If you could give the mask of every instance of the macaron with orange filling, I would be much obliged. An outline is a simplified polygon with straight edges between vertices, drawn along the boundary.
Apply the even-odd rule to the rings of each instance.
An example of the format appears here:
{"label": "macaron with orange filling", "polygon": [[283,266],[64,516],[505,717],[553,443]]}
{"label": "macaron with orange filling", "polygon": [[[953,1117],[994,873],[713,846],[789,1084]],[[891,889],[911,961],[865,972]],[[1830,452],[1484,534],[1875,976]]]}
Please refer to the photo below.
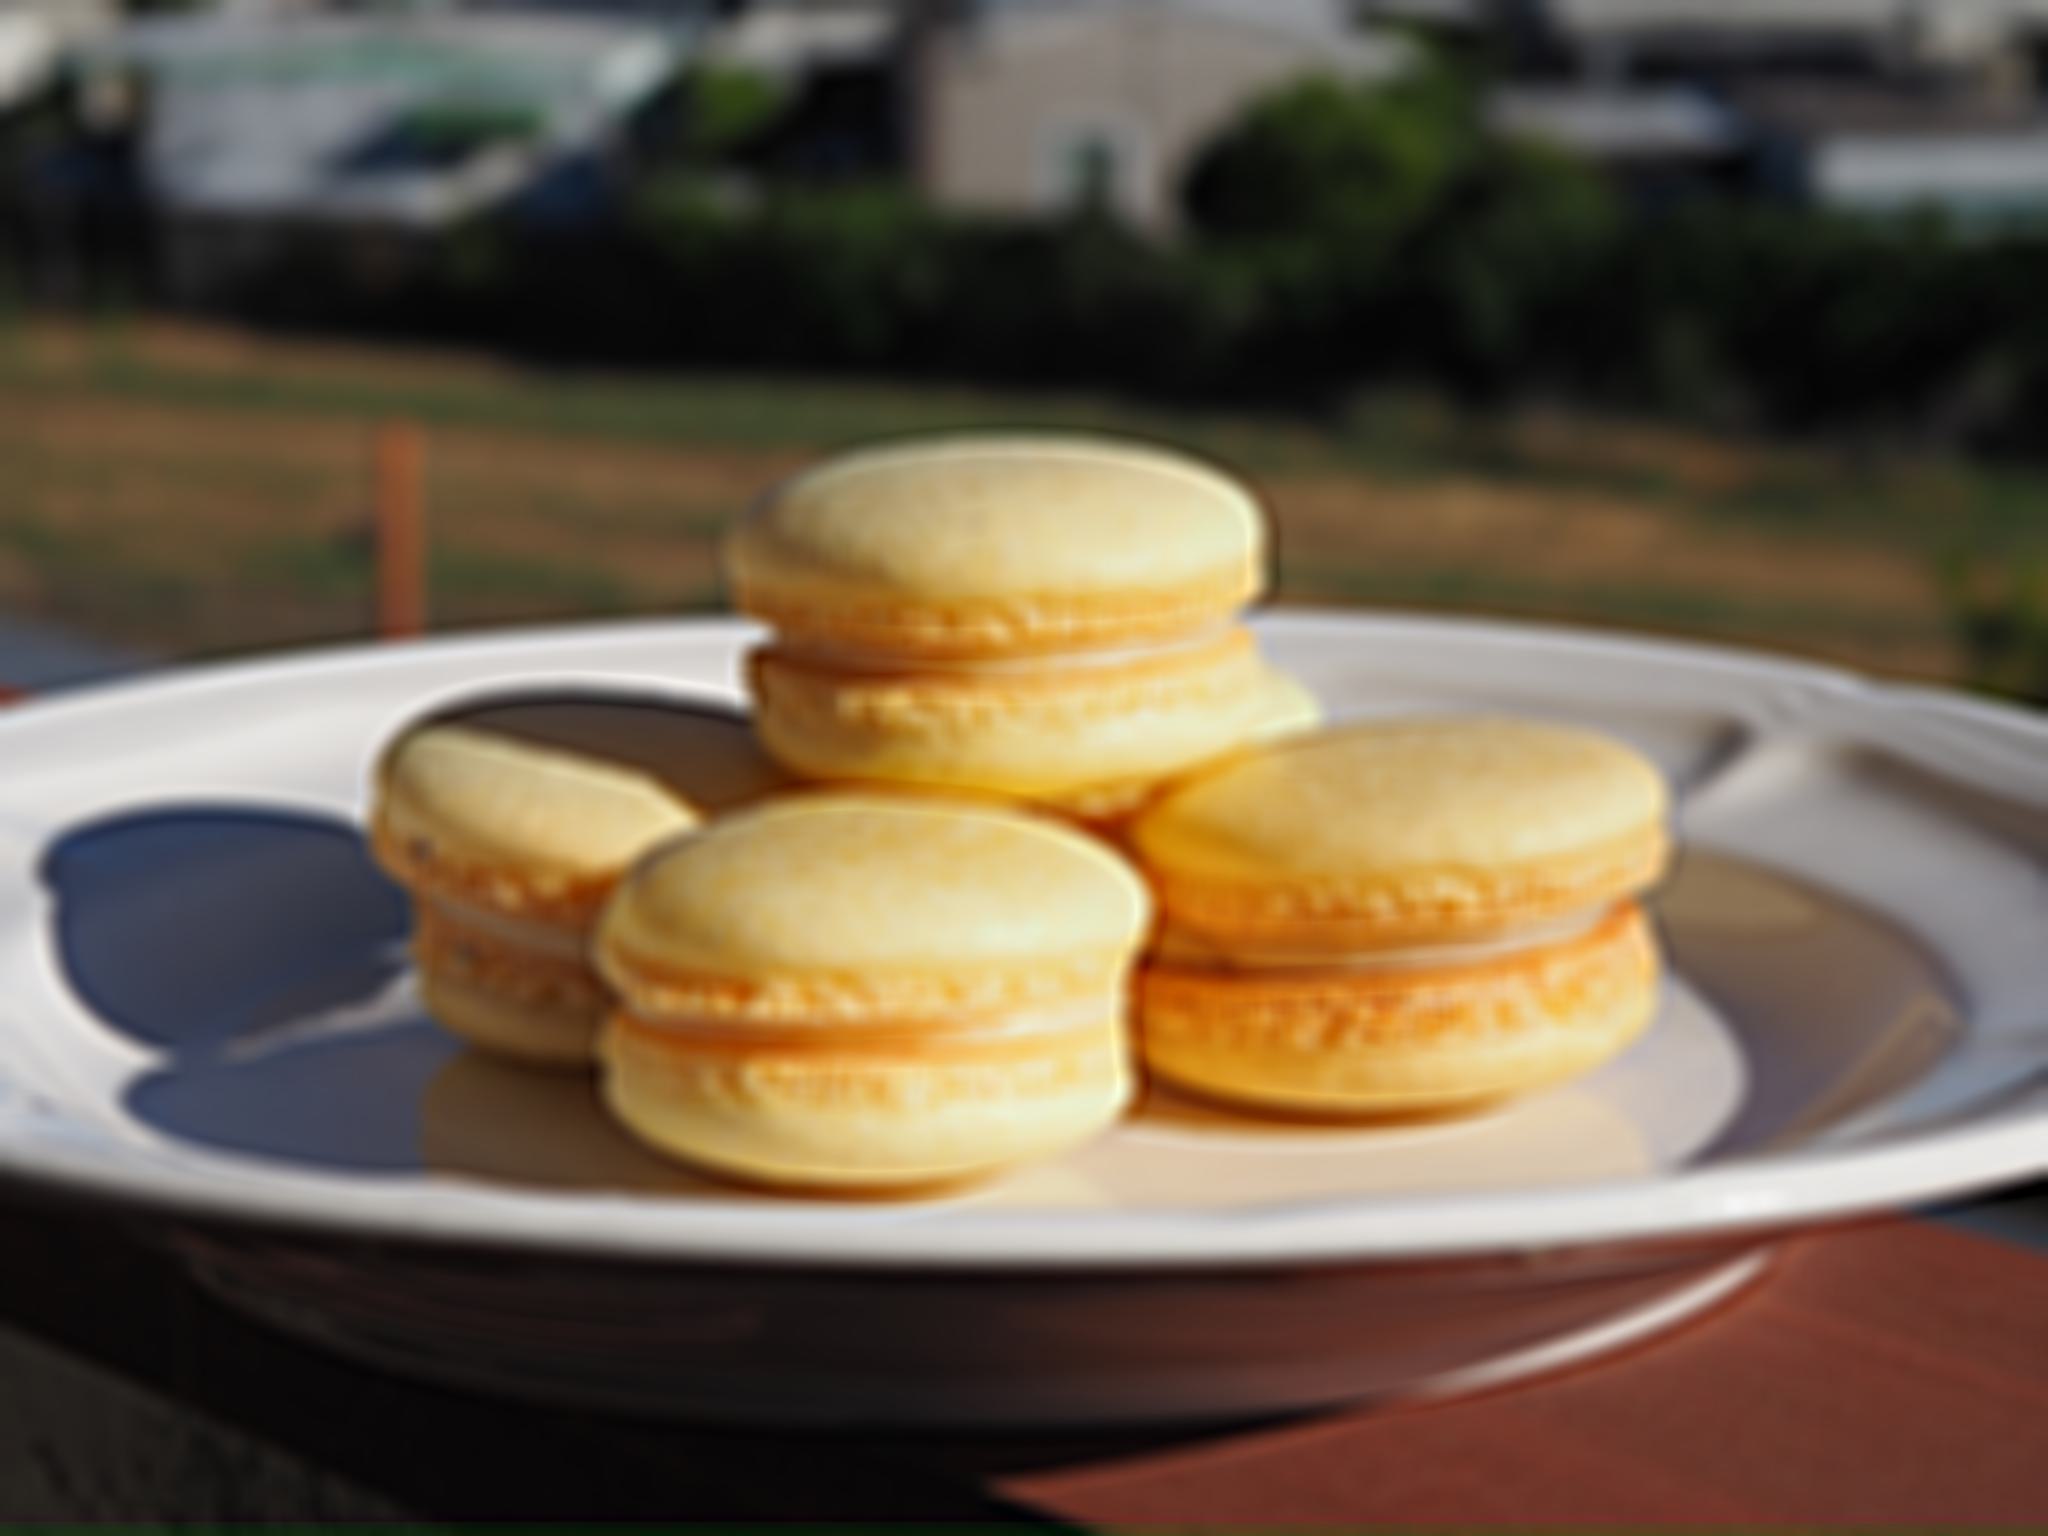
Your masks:
{"label": "macaron with orange filling", "polygon": [[768,750],[806,778],[985,790],[1100,816],[1127,810],[1158,782],[1314,715],[1313,701],[1265,662],[1237,614],[1265,585],[1266,535],[1262,512],[1248,491],[1222,471],[1165,449],[1110,439],[1062,436],[942,437],[845,455],[785,483],[752,509],[728,542],[727,566],[737,605],[774,627],[774,639],[751,659],[751,681]]}
{"label": "macaron with orange filling", "polygon": [[1056,1153],[1097,1133],[1119,1116],[1131,1092],[1125,1013],[1128,974],[1150,926],[1150,900],[1140,877],[1109,847],[1046,818],[971,799],[824,791],[784,797],[664,846],[622,883],[598,925],[595,960],[622,1000],[602,1039],[604,1098],[624,1126],[655,1149],[711,1172],[758,1184],[850,1193],[911,1191],[971,1179]]}
{"label": "macaron with orange filling", "polygon": [[1654,766],[1625,744],[1583,731],[1528,721],[1455,717],[1361,723],[1300,736],[1240,757],[1171,791],[1136,820],[1129,843],[1157,889],[1163,929],[1139,984],[1140,1041],[1147,1066],[1164,1079],[1211,1097],[1290,1111],[1353,1114],[1454,1111],[1504,1099],[1571,1078],[1614,1056],[1649,1025],[1661,970],[1653,933],[1637,901],[1662,875],[1670,854],[1668,789]]}
{"label": "macaron with orange filling", "polygon": [[487,699],[446,708],[402,728],[384,751],[375,770],[370,836],[376,858],[413,898],[415,959],[425,1008],[443,1026],[483,1049],[538,1065],[585,1066],[612,999],[585,954],[591,925],[620,875],[653,844],[789,783],[756,744],[745,718],[725,707],[633,695],[568,693]]}

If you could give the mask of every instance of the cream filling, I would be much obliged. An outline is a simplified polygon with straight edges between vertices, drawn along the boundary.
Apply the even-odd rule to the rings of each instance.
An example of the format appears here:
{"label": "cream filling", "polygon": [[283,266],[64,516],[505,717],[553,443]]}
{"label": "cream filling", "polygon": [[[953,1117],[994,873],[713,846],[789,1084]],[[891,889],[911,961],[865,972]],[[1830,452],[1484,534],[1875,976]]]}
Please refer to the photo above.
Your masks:
{"label": "cream filling", "polygon": [[1088,649],[996,658],[928,658],[841,644],[823,646],[796,638],[780,639],[768,648],[769,654],[828,670],[855,673],[914,671],[968,677],[997,677],[1112,668],[1196,652],[1221,640],[1234,626],[1226,620],[1169,640]]}
{"label": "cream filling", "polygon": [[588,950],[587,936],[583,931],[535,921],[514,918],[469,904],[435,898],[431,903],[447,920],[486,936],[546,958],[565,960],[586,961]]}
{"label": "cream filling", "polygon": [[1169,927],[1152,954],[1156,962],[1187,968],[1256,972],[1377,973],[1465,965],[1507,958],[1578,939],[1595,930],[1615,909],[1610,903],[1542,922],[1520,926],[1510,933],[1482,939],[1378,949],[1312,953],[1222,947]]}
{"label": "cream filling", "polygon": [[816,1035],[820,1045],[829,1044],[835,1035],[854,1040],[874,1034],[922,1035],[951,1042],[976,1042],[1059,1035],[1094,1026],[1110,1027],[1117,1021],[1121,1005],[1115,997],[1083,997],[1060,1004],[963,1021],[908,1018],[852,1023],[844,1019],[819,1016],[750,1020],[685,1014],[656,1018],[634,1011],[637,1024],[678,1037],[743,1042],[784,1035]]}

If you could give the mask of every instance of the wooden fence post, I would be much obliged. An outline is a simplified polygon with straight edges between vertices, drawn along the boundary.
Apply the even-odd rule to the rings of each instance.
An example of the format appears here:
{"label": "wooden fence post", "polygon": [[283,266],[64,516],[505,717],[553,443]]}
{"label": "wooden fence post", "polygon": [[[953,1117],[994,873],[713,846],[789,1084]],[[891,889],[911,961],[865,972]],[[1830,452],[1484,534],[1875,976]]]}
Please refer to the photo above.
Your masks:
{"label": "wooden fence post", "polygon": [[427,627],[426,544],[424,524],[424,438],[417,423],[394,420],[378,427],[374,444],[374,519],[376,634],[385,640],[421,636]]}

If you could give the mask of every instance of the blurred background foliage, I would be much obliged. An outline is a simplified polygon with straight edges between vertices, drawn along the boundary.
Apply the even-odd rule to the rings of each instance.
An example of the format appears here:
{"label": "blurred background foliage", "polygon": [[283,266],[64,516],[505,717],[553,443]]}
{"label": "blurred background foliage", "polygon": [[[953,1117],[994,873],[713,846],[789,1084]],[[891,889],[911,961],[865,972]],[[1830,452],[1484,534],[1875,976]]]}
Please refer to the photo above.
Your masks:
{"label": "blurred background foliage", "polygon": [[[1564,152],[1489,130],[1474,67],[1443,56],[1388,87],[1309,79],[1258,103],[1198,159],[1184,189],[1185,239],[1150,239],[1083,210],[1056,222],[940,213],[900,186],[756,176],[795,102],[780,83],[735,68],[704,68],[681,81],[645,148],[651,164],[603,227],[559,235],[502,217],[471,221],[397,278],[365,282],[314,233],[244,285],[231,307],[247,319],[326,330],[481,343],[555,361],[688,367],[791,364],[1004,382],[1066,383],[1244,405],[1315,406],[1375,384],[1438,387],[1469,403],[1564,397],[1725,427],[1869,432],[2017,454],[2035,453],[2048,392],[2048,228],[1969,236],[1932,218],[1880,221],[1740,199],[1646,207]],[[479,107],[444,110],[413,125],[423,138],[503,136],[523,126]],[[0,138],[0,161],[17,168],[54,130],[51,115],[28,114]],[[119,298],[143,280],[99,264],[88,298]]]}
{"label": "blurred background foliage", "polygon": [[663,170],[644,178],[611,228],[555,245],[525,229],[471,228],[404,290],[356,294],[312,252],[248,301],[266,319],[357,323],[589,362],[873,368],[990,381],[1073,383],[1237,404],[1315,405],[1374,384],[1428,385],[1479,405],[1531,395],[1654,410],[1721,428],[1867,432],[2027,455],[2048,393],[2048,229],[1968,235],[1930,216],[1887,222],[1734,199],[1657,209],[1621,200],[1604,177],[1560,151],[1488,130],[1470,70],[1443,60],[1388,88],[1308,80],[1258,104],[1198,160],[1185,188],[1186,239],[1155,241],[1084,212],[1054,223],[939,213],[897,186],[724,181],[774,133],[775,87],[730,70],[700,80]]}
{"label": "blurred background foliage", "polygon": [[[1590,553],[1572,568],[1571,600],[1553,599],[1540,571],[1457,566],[1433,547],[1377,572],[1370,553],[1306,564],[1319,547],[1307,513],[1288,594],[1318,600],[1447,603],[1773,640],[1900,670],[1954,674],[2023,697],[2048,698],[2048,616],[2043,615],[2036,461],[2048,448],[2048,227],[1959,230],[1930,215],[1877,221],[1748,198],[1631,199],[1568,153],[1490,128],[1479,61],[1445,52],[1387,86],[1307,79],[1260,100],[1198,157],[1183,187],[1179,237],[1140,234],[1086,204],[1055,220],[945,212],[893,179],[778,173],[800,102],[777,82],[733,68],[701,68],[681,78],[645,122],[627,192],[600,223],[561,230],[506,214],[469,220],[393,271],[368,271],[311,234],[241,283],[228,307],[236,320],[295,333],[490,348],[567,379],[529,424],[559,431],[593,398],[613,402],[601,434],[680,441],[723,394],[775,413],[781,376],[890,378],[937,393],[795,415],[772,448],[828,446],[853,434],[988,419],[1128,425],[1287,469],[1341,462],[1395,483],[1423,466],[1634,497],[1714,521],[1716,550],[1758,527],[1914,564],[1939,613],[1905,612],[1896,575],[1873,576],[1859,608],[1773,580],[1764,557],[1740,599],[1697,599],[1671,567],[1621,577]],[[569,573],[553,554],[493,551],[444,573],[480,617],[525,617],[483,599],[550,569],[555,610],[647,606],[631,572]],[[191,401],[222,381],[117,353],[53,363],[32,348],[15,352],[16,377],[41,392],[87,377]],[[1644,427],[1554,432],[1558,415],[1827,444],[1825,456],[1758,446],[1737,469],[1700,467],[1697,446],[1636,451]],[[263,555],[262,570],[355,601],[361,553],[327,535]],[[144,281],[125,261],[148,242],[130,230],[97,240],[74,306],[122,313]],[[765,376],[763,388],[582,392],[590,374]],[[0,138],[0,163],[24,164],[57,128],[31,112]],[[417,125],[426,136],[517,133],[522,125],[470,115]],[[447,396],[405,385],[362,407],[432,414]],[[22,213],[0,199],[0,316],[19,287],[3,260]],[[233,643],[193,606],[185,644]],[[483,414],[516,425],[528,407],[512,389]],[[13,528],[12,548],[49,553],[48,530]],[[291,380],[273,375],[243,394],[289,402]],[[959,386],[1035,392],[961,405]],[[177,585],[152,577],[129,583],[141,603]],[[697,559],[688,590],[711,602],[708,565]],[[1864,644],[1890,617],[1900,639]]]}

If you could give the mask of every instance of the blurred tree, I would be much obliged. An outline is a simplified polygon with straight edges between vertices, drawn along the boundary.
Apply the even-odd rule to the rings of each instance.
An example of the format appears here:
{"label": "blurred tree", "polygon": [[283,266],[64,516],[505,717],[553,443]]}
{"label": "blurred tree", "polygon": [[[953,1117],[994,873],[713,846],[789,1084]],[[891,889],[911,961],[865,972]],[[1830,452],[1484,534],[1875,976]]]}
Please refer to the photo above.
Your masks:
{"label": "blurred tree", "polygon": [[1255,105],[1196,159],[1183,192],[1188,220],[1199,241],[1234,274],[1230,288],[1249,296],[1249,327],[1265,342],[1265,372],[1307,370],[1329,387],[1375,373],[1430,374],[1470,392],[1494,393],[1566,372],[1580,353],[1571,344],[1597,298],[1599,272],[1625,222],[1616,198],[1595,170],[1556,150],[1499,136],[1485,122],[1481,73],[1428,52],[1422,63],[1395,82],[1369,85],[1320,79],[1291,86]]}
{"label": "blurred tree", "polygon": [[769,187],[753,197],[683,174],[650,185],[631,210],[628,237],[649,277],[668,295],[661,321],[640,320],[642,332],[664,339],[679,356],[829,367],[917,367],[929,357],[928,316],[943,301],[945,244],[937,218],[906,191],[887,185]]}
{"label": "blurred tree", "polygon": [[1170,395],[1214,394],[1231,388],[1230,370],[1242,360],[1241,312],[1224,292],[1224,271],[1187,252],[1161,246],[1114,221],[1082,210],[1057,225],[999,218],[950,223],[943,266],[943,301],[934,313],[934,360],[952,372],[1038,382],[1117,384]]}
{"label": "blurred tree", "polygon": [[693,155],[713,163],[731,159],[765,136],[790,107],[792,95],[785,84],[759,73],[726,66],[707,66],[690,72],[683,82],[687,100],[686,123],[687,142]]}
{"label": "blurred tree", "polygon": [[2039,704],[2048,703],[2048,586],[2040,561],[1986,564],[1958,551],[1943,561],[1938,573],[1952,627],[1963,654],[1966,680],[1973,686]]}
{"label": "blurred tree", "polygon": [[1196,158],[1182,192],[1190,228],[1208,240],[1233,243],[1306,242],[1346,259],[1388,253],[1428,215],[1474,156],[1480,139],[1476,99],[1467,77],[1435,62],[1392,84],[1367,86],[1329,78],[1306,79],[1258,102]]}
{"label": "blurred tree", "polygon": [[768,143],[793,109],[793,93],[783,83],[754,71],[707,63],[682,71],[634,114],[626,133],[627,157],[643,178],[666,178],[680,172],[717,174],[748,166],[758,151]]}
{"label": "blurred tree", "polygon": [[898,358],[916,358],[928,350],[922,336],[924,318],[943,292],[943,253],[932,214],[907,192],[887,184],[776,191],[739,230],[729,282],[753,297],[752,324],[766,329],[760,340],[774,360],[794,366],[820,354],[833,365],[884,369]]}
{"label": "blurred tree", "polygon": [[1399,371],[1412,363],[1396,289],[1407,249],[1448,195],[1476,149],[1478,111],[1462,78],[1434,63],[1393,85],[1372,86],[1326,78],[1304,80],[1255,103],[1197,156],[1182,187],[1182,200],[1192,244],[1211,291],[1230,295],[1244,317],[1245,350],[1233,373],[1270,391],[1312,396],[1349,387],[1360,375]]}
{"label": "blurred tree", "polygon": [[1490,139],[1471,159],[1412,242],[1408,252],[1409,282],[1420,302],[1403,308],[1423,330],[1409,344],[1420,357],[1438,352],[1437,369],[1466,391],[1496,396],[1511,389],[1577,383],[1596,370],[1611,316],[1603,302],[1602,273],[1625,226],[1622,208],[1607,182],[1590,166],[1542,143]]}

